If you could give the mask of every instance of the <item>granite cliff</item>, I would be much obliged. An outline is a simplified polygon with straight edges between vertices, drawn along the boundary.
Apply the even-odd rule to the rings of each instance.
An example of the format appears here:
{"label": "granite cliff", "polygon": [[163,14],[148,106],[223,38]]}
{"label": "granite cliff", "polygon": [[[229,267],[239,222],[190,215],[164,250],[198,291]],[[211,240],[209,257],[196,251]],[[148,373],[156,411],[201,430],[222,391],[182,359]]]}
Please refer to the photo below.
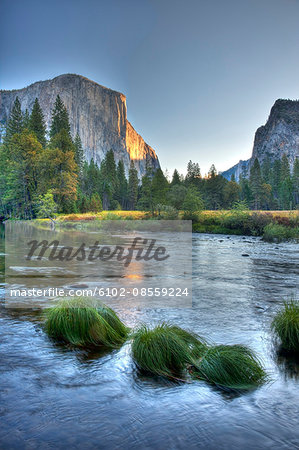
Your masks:
{"label": "granite cliff", "polygon": [[57,94],[59,94],[67,109],[69,114],[72,136],[79,132],[84,150],[85,158],[88,162],[93,158],[96,163],[100,164],[108,150],[113,149],[116,161],[123,160],[127,174],[130,164],[130,160],[134,160],[140,179],[145,172],[146,163],[154,169],[160,167],[158,158],[155,152],[135,130],[127,119],[126,97],[121,93],[102,86],[80,75],[66,74],[50,80],[40,81],[22,89],[8,91],[0,90],[0,122],[5,125],[16,97],[18,96],[23,110],[31,111],[35,98],[37,97],[43,111],[48,129],[51,121],[51,113]]}
{"label": "granite cliff", "polygon": [[243,165],[250,170],[255,158],[257,157],[261,165],[268,156],[273,164],[275,159],[281,159],[284,153],[287,157],[292,171],[296,158],[299,158],[299,101],[278,99],[275,103],[272,108],[266,124],[258,128],[255,134],[252,156],[248,161],[241,161],[233,167],[222,173],[223,176],[230,179],[233,172],[237,180],[242,172]]}

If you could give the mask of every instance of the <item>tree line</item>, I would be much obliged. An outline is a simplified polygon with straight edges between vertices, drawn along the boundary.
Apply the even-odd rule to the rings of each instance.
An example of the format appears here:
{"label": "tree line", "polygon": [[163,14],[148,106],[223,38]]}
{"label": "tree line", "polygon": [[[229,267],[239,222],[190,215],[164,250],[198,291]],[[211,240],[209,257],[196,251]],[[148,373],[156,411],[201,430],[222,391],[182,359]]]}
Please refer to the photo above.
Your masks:
{"label": "tree line", "polygon": [[82,144],[79,135],[72,137],[67,109],[58,94],[52,111],[50,128],[48,136],[44,116],[37,98],[30,115],[27,110],[23,114],[20,102],[17,96],[6,126],[3,141],[0,147],[0,216],[30,219],[39,215],[46,216],[49,209],[64,213],[74,213],[97,212],[103,210],[140,210],[154,212],[167,212],[169,216],[179,210],[184,210],[187,218],[199,209],[231,209],[236,202],[243,202],[244,206],[254,209],[294,209],[299,203],[299,159],[295,161],[292,175],[286,155],[272,165],[268,157],[260,167],[259,160],[255,160],[249,174],[242,173],[238,184],[233,176],[229,182],[212,165],[207,177],[202,177],[198,163],[189,161],[185,178],[175,169],[171,179],[160,169],[153,171],[150,165],[146,165],[146,172],[140,181],[133,161],[131,161],[127,177],[123,161],[116,163],[113,151],[109,150],[99,167],[92,159],[89,163],[84,160]]}
{"label": "tree line", "polygon": [[291,174],[290,165],[287,157],[284,153],[281,159],[276,159],[273,164],[268,155],[260,166],[259,160],[256,158],[248,174],[245,170],[240,177],[239,184],[241,189],[240,198],[248,203],[252,209],[279,210],[291,210],[299,207],[299,160],[297,157],[294,163],[293,171]]}

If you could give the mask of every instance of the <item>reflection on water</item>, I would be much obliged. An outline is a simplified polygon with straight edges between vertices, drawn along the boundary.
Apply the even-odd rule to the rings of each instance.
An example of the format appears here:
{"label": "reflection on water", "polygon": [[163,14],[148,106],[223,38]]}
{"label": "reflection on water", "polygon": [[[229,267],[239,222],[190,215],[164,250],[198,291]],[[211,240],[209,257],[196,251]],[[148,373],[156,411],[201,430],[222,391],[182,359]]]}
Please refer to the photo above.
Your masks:
{"label": "reflection on water", "polygon": [[[190,221],[156,221],[97,221],[93,224],[94,230],[90,232],[90,222],[88,229],[67,231],[63,226],[53,230],[49,228],[41,228],[33,222],[13,222],[7,224],[5,245],[6,259],[5,273],[7,286],[6,293],[6,305],[10,307],[47,306],[61,291],[63,295],[73,295],[70,291],[75,284],[84,284],[90,295],[101,301],[104,293],[108,305],[114,307],[121,302],[132,307],[144,307],[181,307],[192,306],[191,290],[192,280],[192,237]],[[160,297],[144,294],[150,291],[154,292],[156,287],[164,290]],[[175,296],[173,292],[188,290],[189,296]],[[105,222],[105,228],[96,228]],[[36,294],[39,289],[40,295]]]}
{"label": "reflection on water", "polygon": [[[218,343],[241,343],[249,345],[259,353],[272,378],[272,383],[245,394],[220,391],[203,382],[175,383],[159,378],[152,378],[138,372],[132,363],[129,343],[113,352],[77,350],[55,344],[43,333],[40,311],[1,309],[0,324],[1,353],[0,384],[2,403],[0,410],[1,421],[0,438],[1,448],[47,448],[114,449],[163,449],[167,448],[180,449],[193,448],[216,449],[282,449],[299,448],[298,416],[299,410],[298,361],[275,352],[269,329],[271,319],[284,298],[297,295],[298,277],[298,247],[292,244],[269,245],[257,238],[193,235],[193,309],[147,309],[118,307],[118,312],[127,325],[132,327],[143,321],[154,324],[162,320],[169,320],[181,326],[195,331]],[[242,257],[245,252],[251,256]]]}
{"label": "reflection on water", "polygon": [[276,349],[275,350],[275,354],[274,358],[279,370],[280,370],[282,376],[284,376],[286,380],[289,379],[294,379],[298,381],[299,383],[299,355],[291,354],[280,348]]}

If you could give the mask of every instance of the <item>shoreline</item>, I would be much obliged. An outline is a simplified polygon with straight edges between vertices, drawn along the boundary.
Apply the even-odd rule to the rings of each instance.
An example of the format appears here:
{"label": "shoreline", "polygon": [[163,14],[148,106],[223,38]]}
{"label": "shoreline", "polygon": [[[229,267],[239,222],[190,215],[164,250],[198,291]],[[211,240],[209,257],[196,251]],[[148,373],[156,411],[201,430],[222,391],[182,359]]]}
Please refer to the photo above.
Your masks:
{"label": "shoreline", "polygon": [[[192,232],[195,233],[219,234],[243,236],[255,236],[260,237],[266,241],[277,243],[285,241],[299,242],[299,210],[287,211],[257,211],[247,210],[243,211],[239,210],[205,210],[199,212],[192,216]],[[138,220],[160,220],[158,213],[154,215],[146,211],[117,211],[110,211],[92,212],[81,214],[60,214],[55,217],[55,224],[61,226],[75,229],[77,225],[85,224],[110,220],[123,220],[127,221]],[[51,218],[38,218],[33,221],[39,225],[51,223]],[[177,220],[182,220],[183,212],[179,212]],[[166,220],[171,220],[164,217],[162,218]]]}

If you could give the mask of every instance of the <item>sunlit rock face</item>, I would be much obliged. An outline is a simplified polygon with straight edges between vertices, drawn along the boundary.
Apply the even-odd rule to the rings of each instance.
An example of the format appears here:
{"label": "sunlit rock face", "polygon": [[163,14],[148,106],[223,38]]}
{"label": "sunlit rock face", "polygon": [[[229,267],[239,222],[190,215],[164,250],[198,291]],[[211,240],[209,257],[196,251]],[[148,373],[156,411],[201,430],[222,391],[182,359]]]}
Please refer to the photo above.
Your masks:
{"label": "sunlit rock face", "polygon": [[257,129],[255,136],[252,157],[246,161],[241,161],[230,169],[221,174],[229,179],[233,172],[237,180],[245,165],[248,174],[256,157],[261,165],[268,156],[272,163],[277,159],[281,159],[284,153],[287,157],[292,171],[296,158],[299,158],[299,101],[285,100],[280,99],[275,102],[272,108],[266,124]]}
{"label": "sunlit rock face", "polygon": [[155,152],[134,129],[127,119],[126,97],[121,93],[102,86],[80,75],[66,74],[57,77],[51,80],[37,82],[23,89],[8,91],[0,91],[0,120],[2,124],[6,122],[16,97],[18,96],[23,110],[31,111],[36,96],[44,113],[48,130],[51,122],[51,113],[57,94],[59,94],[69,113],[72,136],[79,132],[84,150],[85,158],[88,162],[93,158],[99,165],[105,156],[106,152],[112,149],[114,153],[116,161],[123,160],[127,174],[131,159],[133,159],[140,178],[145,173],[146,163],[154,169],[160,167],[158,158]]}
{"label": "sunlit rock face", "polygon": [[155,151],[151,148],[135,130],[131,124],[127,120],[126,133],[126,143],[128,150],[130,158],[134,161],[135,166],[141,176],[145,173],[145,164],[147,164],[154,169],[156,169],[160,167]]}

